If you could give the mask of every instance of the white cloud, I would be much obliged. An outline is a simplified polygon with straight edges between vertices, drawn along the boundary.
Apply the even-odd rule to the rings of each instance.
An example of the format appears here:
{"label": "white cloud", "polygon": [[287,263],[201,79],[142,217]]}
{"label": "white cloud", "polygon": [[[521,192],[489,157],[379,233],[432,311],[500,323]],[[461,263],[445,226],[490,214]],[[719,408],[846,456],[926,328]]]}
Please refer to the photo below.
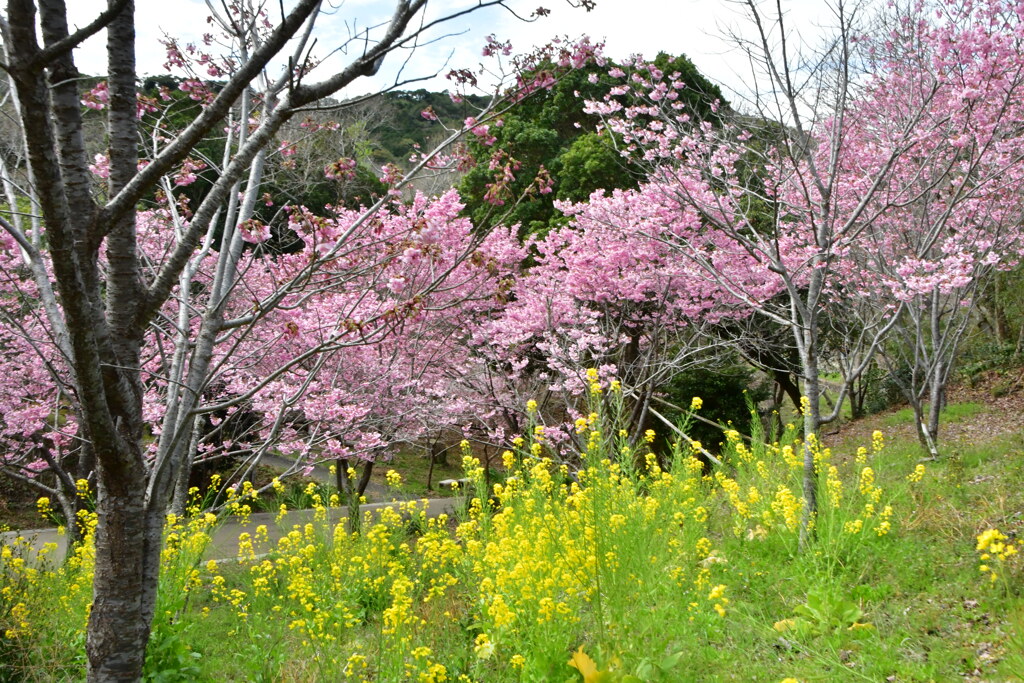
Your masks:
{"label": "white cloud", "polygon": [[[497,7],[474,13],[434,33],[448,36],[439,42],[421,47],[402,73],[407,77],[424,77],[440,69],[450,54],[449,67],[475,67],[480,61],[480,52],[487,34],[493,33],[500,39],[511,39],[518,52],[544,43],[557,34],[575,37],[585,34],[607,43],[606,54],[618,60],[636,52],[652,57],[660,51],[686,54],[707,77],[731,90],[744,91],[749,69],[745,58],[722,39],[723,33],[746,25],[735,3],[723,0],[597,0],[597,8],[590,13],[569,7],[565,0],[523,0],[512,5],[527,15],[541,4],[551,10],[550,16],[529,24],[518,21],[507,11]],[[208,13],[203,0],[137,1],[137,55],[140,74],[163,73],[164,52],[159,40],[165,32],[185,42],[200,40],[203,33],[211,30],[205,20]],[[391,4],[377,0],[346,0],[324,4],[329,13],[320,18],[316,51],[321,57],[344,43],[353,30],[388,20]],[[824,0],[789,0],[786,4],[789,19],[810,36],[829,15]],[[76,53],[77,66],[84,72],[96,74],[104,71],[104,36],[100,33]],[[84,25],[107,4],[101,0],[78,0],[68,5],[73,24]],[[428,5],[426,20],[475,4],[475,0],[436,0]],[[407,54],[392,55],[384,70],[391,79]],[[409,87],[446,88],[446,81],[437,79]],[[349,94],[371,89],[374,84],[366,83]],[[327,67],[342,63],[340,55]]]}

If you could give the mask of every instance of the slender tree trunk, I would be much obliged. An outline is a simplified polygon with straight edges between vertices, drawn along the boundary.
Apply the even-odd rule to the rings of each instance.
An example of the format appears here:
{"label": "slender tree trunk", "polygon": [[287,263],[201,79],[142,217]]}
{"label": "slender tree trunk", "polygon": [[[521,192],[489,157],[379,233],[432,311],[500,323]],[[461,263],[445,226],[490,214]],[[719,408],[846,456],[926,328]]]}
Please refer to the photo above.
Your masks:
{"label": "slender tree trunk", "polygon": [[[793,315],[794,321],[803,318],[803,325],[794,325],[794,331],[802,368],[806,403],[801,399],[804,438],[803,451],[803,473],[802,482],[804,505],[799,538],[799,548],[804,551],[814,535],[814,526],[818,509],[817,492],[818,478],[812,445],[819,436],[821,421],[820,404],[821,392],[817,336],[817,316],[812,314],[799,317]],[[813,278],[808,296],[812,302],[816,297],[816,284],[820,284],[820,279]]]}
{"label": "slender tree trunk", "polygon": [[943,370],[941,361],[937,360],[932,376],[929,389],[929,401],[927,422],[919,418],[919,430],[924,439],[924,446],[928,449],[929,457],[935,459],[939,458],[939,452],[937,447],[941,412],[944,406],[944,384],[942,380]]}
{"label": "slender tree trunk", "polygon": [[336,480],[337,488],[347,502],[348,506],[348,515],[346,521],[346,528],[349,533],[355,533],[359,531],[361,519],[360,518],[359,485],[353,483],[348,473],[349,464],[347,459],[337,458],[336,463]]}
{"label": "slender tree trunk", "polygon": [[83,502],[76,490],[72,492],[62,491],[59,497],[59,501],[63,515],[66,521],[65,528],[66,547],[63,560],[70,558],[76,547],[83,541],[84,531],[77,512],[84,509]]}
{"label": "slender tree trunk", "polygon": [[347,466],[347,461],[338,457],[335,461],[335,485],[340,496],[347,497],[350,493],[350,487],[348,483]]}
{"label": "slender tree trunk", "polygon": [[191,437],[180,468],[175,485],[170,511],[176,515],[184,515],[188,506],[189,488],[194,457],[203,434],[204,420],[200,415],[193,419],[193,427]]}
{"label": "slender tree trunk", "polygon": [[433,473],[435,464],[438,464],[442,455],[445,451],[440,446],[440,436],[430,442],[428,449],[429,464],[426,482],[426,488],[428,491],[432,489]]}
{"label": "slender tree trunk", "polygon": [[803,417],[804,444],[803,449],[803,489],[804,507],[800,530],[799,545],[802,550],[806,548],[814,533],[814,524],[818,508],[817,493],[817,470],[811,445],[818,437],[821,423],[820,406],[820,384],[818,376],[818,366],[816,356],[811,348],[803,359],[804,369],[805,395],[810,405],[805,409]]}
{"label": "slender tree trunk", "polygon": [[[799,409],[801,396],[799,388],[796,382],[794,382],[792,374],[787,370],[772,369],[772,376],[780,392],[792,401],[794,408]],[[776,404],[781,408],[782,398],[780,394],[776,400]]]}
{"label": "slender tree trunk", "polygon": [[365,461],[361,475],[358,483],[357,492],[357,498],[361,498],[364,495],[370,481],[374,465],[373,461]]}

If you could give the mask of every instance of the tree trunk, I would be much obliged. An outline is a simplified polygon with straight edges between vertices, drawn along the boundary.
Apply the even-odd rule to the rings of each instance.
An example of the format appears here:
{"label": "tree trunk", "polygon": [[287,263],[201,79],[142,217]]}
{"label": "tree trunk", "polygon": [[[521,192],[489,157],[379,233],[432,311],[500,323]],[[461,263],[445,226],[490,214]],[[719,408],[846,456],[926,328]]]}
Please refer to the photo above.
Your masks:
{"label": "tree trunk", "polygon": [[430,491],[432,486],[433,474],[435,464],[439,464],[442,456],[446,454],[446,451],[440,447],[440,437],[431,441],[427,449],[429,461],[428,470],[426,481],[426,490]]}
{"label": "tree trunk", "polygon": [[804,433],[803,462],[803,487],[804,507],[800,530],[799,547],[804,550],[813,536],[817,509],[817,474],[813,451],[811,447],[812,440],[818,438],[821,421],[819,401],[820,397],[820,388],[816,358],[808,357],[805,363],[805,393],[810,405],[805,411],[803,418]]}
{"label": "tree trunk", "polygon": [[76,491],[69,493],[63,491],[59,497],[59,503],[65,519],[65,536],[67,542],[63,559],[65,561],[72,556],[75,549],[84,539],[84,531],[77,513],[84,509],[82,498],[78,496]]}
{"label": "tree trunk", "polygon": [[929,457],[935,459],[939,458],[939,452],[937,447],[941,412],[944,407],[945,399],[944,383],[941,381],[942,373],[941,363],[937,363],[931,382],[927,423],[919,419],[919,429],[924,437],[925,445],[929,452]]}
{"label": "tree trunk", "polygon": [[160,535],[152,533],[154,526],[159,530],[160,524],[153,522],[139,491],[145,491],[145,470],[140,462],[122,476],[115,477],[101,471],[101,484],[97,508],[98,516],[93,603],[89,616],[86,648],[89,662],[88,682],[137,681],[141,676],[154,608],[157,586],[150,578],[158,568]]}
{"label": "tree trunk", "polygon": [[361,498],[365,493],[371,478],[374,463],[371,461],[364,461],[363,470],[360,476],[357,489],[357,498]]}
{"label": "tree trunk", "polygon": [[871,371],[875,364],[872,364],[861,374],[859,378],[849,383],[849,388],[848,395],[850,403],[851,413],[851,419],[856,420],[866,416],[865,404],[868,393],[872,388]]}
{"label": "tree trunk", "polygon": [[193,462],[194,457],[203,434],[204,422],[202,417],[196,416],[193,420],[193,428],[188,446],[177,474],[170,511],[176,515],[184,515],[188,506],[189,492]]}
{"label": "tree trunk", "polygon": [[357,483],[354,485],[348,474],[348,460],[338,458],[336,468],[336,479],[338,490],[347,498],[349,510],[346,525],[349,534],[359,531],[361,524],[360,499],[364,494],[371,478],[373,465],[373,461],[366,461]]}
{"label": "tree trunk", "polygon": [[[799,409],[801,396],[797,383],[793,381],[793,377],[790,372],[773,368],[771,371],[772,377],[781,392],[790,398],[795,409]],[[781,395],[776,401],[780,409],[781,407]]]}
{"label": "tree trunk", "polygon": [[816,320],[812,318],[805,330],[797,326],[794,330],[801,361],[804,384],[804,395],[807,401],[807,406],[802,404],[804,441],[803,448],[803,479],[802,483],[804,503],[799,539],[799,548],[804,551],[813,537],[818,504],[817,497],[817,474],[814,453],[811,444],[818,438],[821,424],[820,403],[821,392],[818,361]]}
{"label": "tree trunk", "polygon": [[338,491],[339,495],[346,498],[350,495],[351,489],[347,472],[347,460],[338,457],[335,461],[335,485]]}

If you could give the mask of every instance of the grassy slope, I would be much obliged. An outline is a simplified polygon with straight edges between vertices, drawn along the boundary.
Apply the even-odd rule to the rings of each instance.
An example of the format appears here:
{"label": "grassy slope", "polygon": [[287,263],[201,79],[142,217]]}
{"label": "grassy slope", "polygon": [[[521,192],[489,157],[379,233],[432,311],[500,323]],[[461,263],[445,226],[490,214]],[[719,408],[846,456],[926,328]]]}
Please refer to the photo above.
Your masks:
{"label": "grassy slope", "polygon": [[[1024,680],[1024,603],[1018,586],[1012,586],[1010,595],[979,572],[978,552],[973,551],[978,533],[996,527],[1018,541],[1024,537],[1024,394],[993,392],[998,379],[955,390],[943,418],[940,462],[926,462],[926,478],[897,503],[898,538],[883,556],[874,559],[855,576],[846,575],[846,585],[827,586],[828,592],[858,603],[878,635],[862,643],[842,633],[793,644],[769,626],[803,601],[803,594],[786,586],[807,586],[812,563],[781,561],[772,568],[747,567],[747,573],[765,572],[749,581],[740,618],[732,620],[728,644],[716,654],[718,677],[740,680],[777,680],[781,670],[804,681],[861,680],[926,681],[959,680],[982,681]],[[886,435],[887,447],[874,463],[876,471],[912,469],[924,454],[916,441],[910,409],[889,411],[845,426],[827,440],[840,461],[851,457],[876,428]],[[735,672],[726,675],[727,662],[734,662]]]}
{"label": "grassy slope", "polygon": [[[1024,675],[1024,641],[1008,642],[1013,632],[1024,633],[1024,604],[1019,595],[1008,597],[980,573],[974,539],[981,531],[994,527],[1024,537],[1024,443],[1019,433],[973,444],[960,444],[952,448],[947,460],[928,464],[927,475],[909,499],[897,500],[898,539],[854,575],[840,571],[834,586],[822,585],[826,592],[858,604],[865,613],[863,620],[874,625],[878,636],[862,642],[841,631],[794,643],[770,627],[775,621],[791,615],[806,596],[800,588],[821,580],[810,562],[788,562],[782,557],[774,568],[748,564],[739,556],[734,571],[751,576],[722,649],[709,653],[719,677],[736,680],[778,680],[782,673],[805,681],[860,680],[940,681],[957,679],[981,681],[1015,680]],[[876,463],[877,471],[890,466],[906,472],[921,455],[916,443],[904,439],[890,444]]]}

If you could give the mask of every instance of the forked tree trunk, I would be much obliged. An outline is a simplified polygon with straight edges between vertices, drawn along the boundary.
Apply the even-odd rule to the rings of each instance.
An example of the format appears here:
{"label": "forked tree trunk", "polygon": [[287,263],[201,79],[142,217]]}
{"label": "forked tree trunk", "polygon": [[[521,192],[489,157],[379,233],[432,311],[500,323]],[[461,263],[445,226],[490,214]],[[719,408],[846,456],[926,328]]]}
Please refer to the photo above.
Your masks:
{"label": "forked tree trunk", "polygon": [[[160,432],[182,437],[181,443],[162,442],[151,470],[144,454],[140,351],[144,337],[231,193],[229,189],[253,167],[254,174],[280,126],[302,107],[337,93],[358,78],[375,75],[387,53],[406,43],[411,20],[426,6],[426,0],[400,0],[378,39],[370,42],[346,67],[316,84],[300,81],[293,61],[278,83],[287,92],[279,109],[266,116],[223,168],[180,236],[168,241],[167,258],[151,278],[141,272],[135,228],[136,208],[211,130],[219,127],[242,95],[303,29],[291,59],[301,60],[322,0],[295,0],[276,26],[261,33],[250,59],[243,61],[196,117],[145,166],[139,166],[135,54],[135,1],[108,0],[106,10],[87,26],[71,31],[65,0],[10,0],[0,26],[7,55],[4,66],[17,90],[18,117],[25,138],[30,176],[47,238],[33,245],[19,229],[6,226],[32,260],[41,298],[72,380],[80,431],[96,457],[98,487],[95,578],[86,644],[89,681],[130,681],[140,679],[157,595],[164,512],[187,461],[182,455],[199,395],[206,384],[212,346],[197,342],[184,400],[173,401]],[[105,200],[97,201],[82,113],[79,73],[71,51],[102,28],[107,28],[108,86],[107,139],[110,173]],[[216,338],[221,309],[204,317],[203,334]],[[230,278],[219,281],[218,296],[227,297],[235,282]],[[368,483],[372,465],[368,462],[357,490],[360,495]],[[46,298],[52,278],[60,298]],[[219,273],[234,273],[231,263]]]}
{"label": "forked tree trunk", "polygon": [[336,462],[336,487],[348,503],[348,514],[346,522],[346,527],[349,533],[356,533],[361,527],[360,499],[365,493],[371,478],[374,463],[370,461],[364,461],[362,470],[357,481],[353,482],[348,473],[349,463],[348,459],[338,458]]}

